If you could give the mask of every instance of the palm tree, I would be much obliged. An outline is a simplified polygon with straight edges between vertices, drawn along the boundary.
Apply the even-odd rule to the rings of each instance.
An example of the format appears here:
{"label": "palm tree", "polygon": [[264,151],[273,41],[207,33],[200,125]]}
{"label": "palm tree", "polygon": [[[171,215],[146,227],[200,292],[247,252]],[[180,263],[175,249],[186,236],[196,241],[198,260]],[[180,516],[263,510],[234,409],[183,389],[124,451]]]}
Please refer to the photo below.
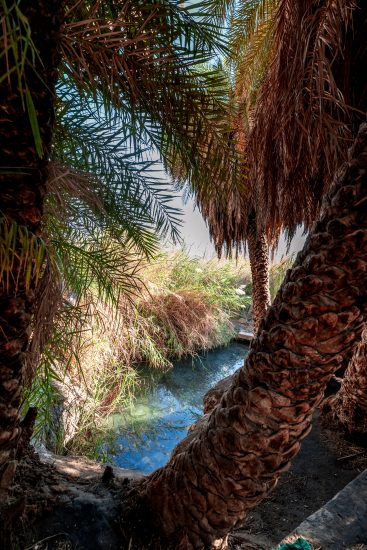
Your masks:
{"label": "palm tree", "polygon": [[[221,138],[215,129],[223,109],[223,87],[219,71],[203,69],[199,66],[210,62],[217,49],[224,52],[225,44],[214,21],[209,20],[198,25],[197,16],[200,6],[186,8],[168,0],[151,4],[137,0],[122,2],[60,2],[56,5],[30,2],[25,7],[9,0],[2,0],[1,9],[3,51],[1,56],[2,76],[0,82],[4,144],[2,149],[1,168],[1,299],[3,328],[0,337],[1,362],[0,373],[0,489],[6,492],[16,468],[16,451],[22,431],[19,422],[19,411],[38,283],[42,275],[49,273],[44,260],[49,256],[47,245],[41,238],[41,222],[48,176],[52,173],[50,159],[56,153],[51,151],[56,102],[55,85],[58,77],[58,97],[67,105],[65,98],[71,89],[79,91],[79,101],[83,102],[91,133],[93,112],[102,111],[106,121],[118,123],[111,153],[115,154],[119,147],[118,132],[133,145],[140,140],[149,151],[154,148],[162,153],[162,159],[169,165],[178,153],[185,161],[187,174],[192,177],[199,172],[211,180],[215,174],[229,169],[232,161],[221,153]],[[133,212],[143,212],[144,224],[154,200],[138,193],[126,194],[127,187],[110,180],[110,187],[99,188],[98,222],[92,222],[108,231],[110,226],[102,207],[112,200],[117,220],[123,219],[127,199],[141,205]],[[54,199],[74,189],[64,171],[48,180],[48,188],[52,187]],[[73,186],[78,189],[79,196],[73,198],[76,209],[83,203],[96,211],[96,202],[90,203],[91,192],[80,196],[80,185]],[[216,160],[209,172],[203,163],[209,156]],[[82,141],[77,149],[75,157],[89,149]],[[81,187],[89,190],[94,178],[87,177]],[[123,231],[128,235],[134,224],[128,225],[125,215]],[[67,190],[56,189],[57,183],[67,180]],[[145,232],[143,247],[149,247],[149,232]]]}
{"label": "palm tree", "polygon": [[[260,94],[254,116],[256,122],[250,138],[252,182],[256,178],[259,201],[262,206],[259,212],[259,224],[266,224],[271,229],[282,221],[291,233],[295,224],[303,221],[306,227],[310,227],[319,210],[323,194],[328,191],[334,172],[346,157],[349,145],[356,135],[360,124],[365,120],[366,104],[366,80],[361,73],[367,54],[365,41],[357,38],[362,36],[367,23],[366,8],[362,3],[346,2],[329,2],[315,3],[310,0],[304,7],[292,7],[286,1],[279,4],[278,18],[283,21],[283,29],[274,37],[278,52],[270,61],[270,67]],[[362,343],[345,374],[341,395],[329,402],[325,407],[335,409],[333,413],[350,432],[358,431],[356,421],[360,419],[360,430],[364,431],[364,422],[361,413],[364,409],[358,378],[364,379],[363,368],[367,363],[362,357],[364,348]],[[285,70],[285,64],[291,55],[294,59],[291,70]],[[271,99],[265,90],[274,83],[274,94]],[[297,19],[298,37],[294,32],[294,26]],[[272,132],[276,128],[276,141]],[[358,414],[352,414],[352,410],[359,410]],[[349,364],[345,359],[343,369]],[[306,43],[314,45],[311,50]]]}
{"label": "palm tree", "polygon": [[34,303],[34,293],[43,258],[43,246],[39,239],[48,161],[51,148],[57,69],[60,57],[58,49],[60,30],[64,16],[64,2],[42,1],[23,5],[21,13],[17,2],[10,4],[5,1],[1,2],[2,36],[3,51],[0,58],[2,79],[0,83],[2,135],[0,184],[1,232],[1,278],[0,297],[2,329],[0,335],[0,442],[0,492],[6,491],[13,477],[16,465],[15,456],[20,433],[18,413],[21,397],[25,353],[29,339],[29,330]]}
{"label": "palm tree", "polygon": [[[345,143],[351,142],[363,118],[363,79],[354,77],[360,73],[359,66],[351,68],[350,57],[353,53],[351,20],[354,3],[330,5],[327,1],[315,7],[311,1],[293,10],[286,2],[256,0],[249,2],[228,3],[230,36],[235,59],[230,66],[235,79],[234,96],[236,114],[232,123],[238,147],[246,153],[248,168],[245,176],[249,189],[232,191],[226,182],[226,199],[223,204],[213,204],[213,197],[198,196],[199,205],[209,225],[218,253],[235,247],[238,253],[245,242],[248,242],[250,257],[259,257],[260,261],[253,264],[254,271],[260,273],[259,282],[253,277],[255,286],[254,299],[255,333],[269,301],[267,284],[266,246],[265,235],[270,243],[276,244],[281,231],[285,229],[290,237],[294,234],[296,227],[302,224],[309,230],[316,218],[323,194],[327,191],[336,168],[345,158],[346,150]],[[331,20],[334,14],[340,25],[347,24],[348,32],[335,28]],[[275,14],[284,26],[274,33]],[[302,39],[297,41],[293,33],[296,20]],[[269,94],[268,90],[276,82],[277,94]],[[289,71],[289,55],[294,59],[293,69]],[[355,59],[364,59],[362,46]],[[360,20],[354,22],[357,26],[364,26],[362,14]],[[309,43],[316,45],[315,52],[308,48]],[[349,50],[348,59],[343,56],[343,49]],[[306,113],[305,121],[298,113]],[[309,13],[308,20],[304,19],[305,11]],[[306,89],[305,82],[311,83]]]}
{"label": "palm tree", "polygon": [[[271,228],[270,237],[274,236],[279,224],[291,229],[297,223],[313,224],[315,204],[320,216],[293,268],[288,274],[252,346],[246,364],[233,378],[229,388],[209,416],[174,451],[168,464],[141,482],[129,496],[130,513],[127,520],[146,522],[149,535],[155,532],[168,548],[203,548],[211,545],[244,519],[248,510],[259,502],[275,484],[281,472],[286,469],[310,428],[312,413],[321,400],[325,386],[335,370],[351,359],[355,345],[359,342],[366,318],[366,218],[363,214],[367,172],[367,129],[363,126],[348,159],[345,144],[352,142],[365,111],[366,83],[361,71],[366,59],[365,41],[366,9],[363,4],[310,1],[295,5],[288,0],[283,0],[279,5],[274,41],[275,47],[254,115],[254,125],[249,140],[251,144],[250,181],[259,182],[258,192],[265,206],[257,212],[257,224]],[[284,211],[290,212],[285,224],[281,215]]]}
{"label": "palm tree", "polygon": [[[229,32],[229,40],[231,47],[231,56],[226,60],[230,92],[229,92],[231,108],[229,112],[230,117],[229,124],[232,130],[234,145],[243,162],[236,165],[239,172],[238,179],[242,179],[242,186],[239,186],[236,178],[234,187],[231,180],[227,179],[220,184],[225,190],[223,197],[208,195],[202,186],[197,190],[194,181],[193,186],[199,208],[208,225],[218,256],[224,253],[231,255],[234,248],[237,255],[248,250],[252,275],[252,318],[255,336],[270,304],[269,271],[269,248],[266,230],[257,226],[256,219],[256,212],[258,205],[255,186],[248,181],[248,139],[253,123],[253,113],[259,88],[265,73],[272,45],[274,15],[278,1],[270,1],[257,0],[252,2],[242,1],[227,5],[226,16]],[[272,243],[275,247],[282,228],[278,226],[278,234]]]}
{"label": "palm tree", "polygon": [[[366,57],[365,45],[353,41],[366,23],[362,6],[327,2],[317,5],[310,2],[302,6],[292,7],[285,2],[272,2],[276,10],[270,11],[270,18],[278,17],[275,31],[270,19],[259,19],[260,40],[264,33],[265,24],[273,30],[266,38],[265,55],[259,46],[262,86],[247,77],[241,60],[236,74],[244,97],[254,98],[253,88],[257,91],[256,100],[250,109],[240,111],[238,126],[245,137],[240,141],[246,145],[248,168],[246,175],[250,190],[242,198],[239,191],[223,206],[204,205],[204,212],[220,247],[225,243],[227,247],[237,246],[242,239],[254,239],[254,235],[267,235],[268,241],[277,243],[281,229],[285,229],[291,238],[297,226],[303,223],[306,229],[310,229],[319,212],[322,198],[329,188],[336,169],[346,159],[347,146],[355,136],[365,110],[365,83],[361,77],[361,64]],[[205,413],[211,409],[230,382],[225,382],[212,389],[204,399]],[[253,271],[261,274],[257,291],[261,294],[267,271],[265,261],[259,261]],[[256,222],[249,226],[248,209],[251,198],[256,207]],[[251,247],[251,240],[248,240],[250,256],[251,248],[261,257],[266,257],[266,245]],[[265,14],[263,3],[259,1],[258,8]],[[267,303],[266,290],[262,299],[263,304]],[[346,403],[345,397],[334,403]],[[245,48],[243,60],[249,59]],[[359,369],[363,368],[359,352]],[[236,220],[244,230],[239,231]],[[255,34],[254,44],[259,44]],[[253,225],[257,228],[250,234]]]}
{"label": "palm tree", "polygon": [[363,125],[348,162],[344,165],[323,205],[322,212],[294,266],[289,272],[252,345],[244,366],[237,372],[230,387],[208,417],[178,445],[167,464],[133,486],[125,504],[126,525],[139,525],[138,533],[143,535],[166,548],[219,548],[229,531],[244,520],[248,511],[259,503],[275,485],[281,473],[288,469],[290,461],[298,452],[301,442],[310,431],[313,412],[321,400],[327,383],[346,357],[350,358],[355,344],[360,340],[367,312],[367,220],[365,214],[367,179],[367,126]]}
{"label": "palm tree", "polygon": [[[367,279],[366,275],[367,231],[365,211],[367,174],[367,130],[363,127],[348,162],[339,175],[328,199],[323,207],[321,216],[292,270],[288,275],[253,344],[245,366],[238,372],[230,388],[208,418],[177,448],[167,466],[144,479],[127,498],[131,518],[146,526],[148,540],[154,532],[166,548],[206,548],[244,519],[247,511],[258,503],[275,484],[280,474],[288,465],[309,429],[313,410],[320,401],[326,383],[345,357],[350,357],[355,343],[359,340],[366,314]],[[287,6],[286,14],[292,13],[293,1],[283,0],[282,4]],[[356,35],[354,48],[363,43],[363,32]],[[1,449],[3,462],[8,458],[9,447]],[[166,134],[158,135],[158,141],[167,145]],[[301,4],[306,15],[312,1]],[[295,17],[295,28],[304,21],[302,17]],[[96,78],[96,93],[100,84],[100,78]],[[209,152],[205,148],[202,152],[202,159]],[[208,129],[208,135],[212,139],[213,129]],[[19,391],[20,382],[17,380],[15,391]],[[188,150],[198,146],[186,145]],[[4,470],[9,477],[8,464]],[[25,331],[30,322],[26,318]],[[296,32],[297,42],[301,34]],[[226,164],[219,163],[220,170]]]}

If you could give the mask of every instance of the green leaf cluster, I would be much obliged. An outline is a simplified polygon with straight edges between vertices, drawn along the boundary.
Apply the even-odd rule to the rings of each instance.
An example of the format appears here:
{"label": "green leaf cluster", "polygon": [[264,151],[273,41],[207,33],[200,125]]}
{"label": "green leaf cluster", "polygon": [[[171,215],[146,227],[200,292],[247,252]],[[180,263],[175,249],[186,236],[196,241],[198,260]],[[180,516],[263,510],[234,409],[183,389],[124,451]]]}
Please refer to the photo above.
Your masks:
{"label": "green leaf cluster", "polygon": [[27,69],[36,73],[35,62],[39,58],[37,50],[32,40],[31,31],[28,21],[20,9],[18,1],[1,0],[1,34],[2,50],[0,53],[0,59],[5,60],[5,65],[6,69],[0,77],[0,83],[7,80],[10,84],[15,80],[22,102],[24,111],[28,113],[29,121],[31,128],[37,154],[41,157],[43,156],[43,149],[37,115],[32,96],[27,83]]}

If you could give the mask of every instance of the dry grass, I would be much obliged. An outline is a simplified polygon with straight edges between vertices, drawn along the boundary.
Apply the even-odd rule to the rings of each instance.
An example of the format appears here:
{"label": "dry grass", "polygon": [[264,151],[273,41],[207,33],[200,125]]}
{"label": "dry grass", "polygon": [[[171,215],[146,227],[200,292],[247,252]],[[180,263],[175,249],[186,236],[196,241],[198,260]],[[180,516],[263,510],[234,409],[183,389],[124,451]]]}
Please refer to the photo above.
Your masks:
{"label": "dry grass", "polygon": [[121,298],[118,311],[96,300],[91,292],[90,300],[78,305],[77,316],[70,315],[70,300],[66,300],[64,308],[58,314],[57,329],[43,356],[39,373],[27,397],[27,404],[37,404],[39,410],[38,437],[57,452],[65,452],[65,446],[74,453],[86,453],[92,456],[99,444],[107,438],[106,417],[115,411],[120,411],[127,407],[139,388],[139,377],[135,368],[142,364],[159,369],[170,369],[173,360],[186,355],[192,355],[228,343],[234,335],[231,317],[250,305],[250,297],[237,292],[237,287],[250,283],[250,271],[247,262],[238,262],[193,259],[183,252],[173,254],[161,254],[155,261],[148,264],[140,271],[141,285],[136,299]]}

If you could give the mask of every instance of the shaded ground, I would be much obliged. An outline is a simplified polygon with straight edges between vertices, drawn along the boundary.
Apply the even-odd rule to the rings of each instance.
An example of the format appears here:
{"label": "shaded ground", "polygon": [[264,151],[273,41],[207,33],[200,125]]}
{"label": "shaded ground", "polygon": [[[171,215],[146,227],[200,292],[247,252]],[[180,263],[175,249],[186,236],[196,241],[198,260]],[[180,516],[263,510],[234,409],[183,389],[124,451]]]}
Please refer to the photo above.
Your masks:
{"label": "shaded ground", "polygon": [[[290,470],[282,476],[276,488],[263,503],[258,506],[249,516],[245,526],[238,533],[238,537],[232,537],[233,548],[237,548],[235,542],[246,541],[247,534],[251,535],[248,539],[249,545],[252,541],[255,548],[268,548],[277,543],[300,524],[305,518],[320,508],[364,469],[367,465],[367,449],[347,442],[341,438],[335,433],[325,428],[320,428],[320,424],[317,418],[314,424],[312,431],[303,444],[300,452],[295,459]],[[354,453],[360,453],[353,458]]]}
{"label": "shaded ground", "polygon": [[[16,503],[13,509],[8,510],[5,520],[7,527],[13,525],[4,539],[4,529],[0,529],[3,537],[0,548],[6,550],[100,550],[134,549],[135,545],[121,542],[122,526],[119,521],[119,496],[128,483],[122,472],[116,471],[115,479],[102,481],[103,467],[80,459],[57,460],[54,466],[38,462],[36,456],[30,456],[22,463],[13,492]],[[258,549],[265,550],[278,542],[298,525],[305,518],[324,504],[366,467],[366,448],[354,446],[344,442],[327,430],[320,430],[317,420],[313,430],[305,441],[289,472],[284,475],[277,487],[265,501],[251,513],[245,526],[230,538],[231,548]],[[345,458],[356,453],[361,453],[355,457]],[[22,517],[21,521],[16,520],[20,513]]]}

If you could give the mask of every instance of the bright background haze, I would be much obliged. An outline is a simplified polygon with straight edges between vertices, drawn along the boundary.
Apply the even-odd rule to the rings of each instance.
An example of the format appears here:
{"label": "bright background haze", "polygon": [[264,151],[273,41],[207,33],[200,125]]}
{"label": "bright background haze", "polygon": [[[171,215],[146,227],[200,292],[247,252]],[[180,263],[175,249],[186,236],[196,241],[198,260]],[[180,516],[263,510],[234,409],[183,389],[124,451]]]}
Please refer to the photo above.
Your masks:
{"label": "bright background haze", "polygon": [[[208,229],[199,211],[195,206],[194,201],[190,198],[185,205],[181,196],[177,196],[172,201],[172,206],[181,209],[183,214],[182,220],[181,235],[190,255],[195,256],[205,256],[210,258],[216,255],[213,244],[211,243]],[[306,237],[303,234],[303,229],[299,227],[293,239],[288,254],[285,239],[281,238],[278,249],[274,256],[274,261],[278,261],[285,255],[289,256],[296,253],[302,249]]]}

